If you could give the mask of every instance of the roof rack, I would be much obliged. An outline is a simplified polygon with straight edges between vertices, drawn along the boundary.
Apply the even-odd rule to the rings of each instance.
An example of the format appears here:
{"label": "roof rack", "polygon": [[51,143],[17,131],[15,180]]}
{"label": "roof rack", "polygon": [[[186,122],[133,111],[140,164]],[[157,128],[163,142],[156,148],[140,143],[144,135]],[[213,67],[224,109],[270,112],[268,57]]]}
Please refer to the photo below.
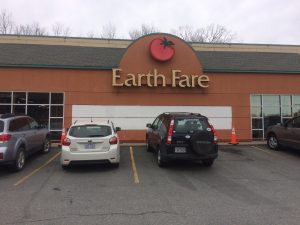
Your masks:
{"label": "roof rack", "polygon": [[187,112],[165,112],[162,114],[167,114],[168,115],[173,114],[177,114],[190,115],[194,115],[201,116],[203,115],[199,113]]}

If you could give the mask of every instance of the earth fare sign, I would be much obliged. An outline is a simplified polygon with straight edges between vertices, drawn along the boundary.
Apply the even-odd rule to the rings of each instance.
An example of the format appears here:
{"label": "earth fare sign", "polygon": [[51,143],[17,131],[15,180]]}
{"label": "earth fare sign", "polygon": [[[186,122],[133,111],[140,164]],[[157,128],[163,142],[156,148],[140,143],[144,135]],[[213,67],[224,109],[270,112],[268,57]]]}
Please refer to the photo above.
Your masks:
{"label": "earth fare sign", "polygon": [[[189,88],[193,87],[208,88],[210,80],[207,75],[187,74],[182,71],[191,66],[185,56],[181,55],[175,57],[175,50],[185,53],[179,45],[177,49],[173,41],[164,36],[165,37],[156,37],[149,40],[147,45],[149,45],[148,49],[145,49],[145,45],[139,45],[135,52],[131,53],[133,55],[139,54],[140,58],[133,58],[136,64],[128,63],[132,65],[124,71],[132,71],[133,67],[138,66],[134,68],[136,72],[123,72],[122,67],[112,69],[112,86],[119,87],[139,87],[143,86],[154,87],[174,87]],[[152,67],[149,71],[143,71],[142,64],[146,62],[147,68]],[[144,51],[151,58],[142,59],[144,55],[140,53]],[[192,57],[196,58],[194,52]],[[176,64],[180,65],[179,69]],[[190,47],[188,51],[192,51]],[[146,36],[147,39],[151,38]],[[183,62],[184,59],[187,63]],[[177,62],[180,61],[180,64]]]}

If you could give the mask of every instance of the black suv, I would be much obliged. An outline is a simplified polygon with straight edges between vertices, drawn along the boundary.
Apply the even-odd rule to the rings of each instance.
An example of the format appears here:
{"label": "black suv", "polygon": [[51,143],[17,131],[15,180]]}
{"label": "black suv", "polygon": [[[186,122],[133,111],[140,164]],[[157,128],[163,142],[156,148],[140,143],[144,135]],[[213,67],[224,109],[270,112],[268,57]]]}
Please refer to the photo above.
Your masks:
{"label": "black suv", "polygon": [[170,160],[176,159],[185,160],[201,160],[204,166],[211,166],[218,155],[218,150],[217,137],[213,126],[209,124],[207,117],[200,114],[184,112],[180,113],[176,112],[164,113],[156,118],[152,124],[147,124],[148,130],[146,134],[146,147],[148,152],[154,150],[157,154],[157,162],[159,166],[163,166]]}

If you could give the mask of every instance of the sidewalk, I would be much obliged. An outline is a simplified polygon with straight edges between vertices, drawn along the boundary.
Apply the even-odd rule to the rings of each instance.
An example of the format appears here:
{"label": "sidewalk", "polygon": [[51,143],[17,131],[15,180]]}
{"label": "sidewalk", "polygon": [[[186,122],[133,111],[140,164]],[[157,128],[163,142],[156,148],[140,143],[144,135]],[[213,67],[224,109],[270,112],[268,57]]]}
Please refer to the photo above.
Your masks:
{"label": "sidewalk", "polygon": [[[238,145],[241,146],[256,145],[265,145],[267,144],[266,141],[254,141],[250,142],[239,142]],[[121,143],[121,146],[145,146],[145,143]],[[217,143],[222,146],[231,145],[230,143],[226,142],[219,142],[221,143]]]}
{"label": "sidewalk", "polygon": [[[253,141],[251,142],[240,142],[236,145],[240,146],[244,146],[255,145],[253,146],[261,145],[265,145],[268,143],[265,141]],[[132,142],[134,143],[121,143],[120,146],[145,146],[145,143],[136,143]],[[219,142],[218,144],[221,146],[227,146],[231,145],[230,143],[226,142]],[[52,143],[51,146],[54,147],[60,147],[60,144],[58,143]]]}

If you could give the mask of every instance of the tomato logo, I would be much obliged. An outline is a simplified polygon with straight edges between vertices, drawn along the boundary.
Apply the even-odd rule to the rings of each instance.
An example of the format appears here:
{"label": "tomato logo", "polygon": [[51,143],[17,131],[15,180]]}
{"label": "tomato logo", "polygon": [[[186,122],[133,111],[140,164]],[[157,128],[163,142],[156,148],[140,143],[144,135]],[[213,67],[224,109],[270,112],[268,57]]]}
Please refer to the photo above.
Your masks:
{"label": "tomato logo", "polygon": [[175,51],[172,45],[174,45],[174,43],[173,42],[168,40],[164,37],[163,39],[157,38],[158,39],[153,39],[150,44],[150,53],[153,58],[159,61],[160,61],[164,62],[170,60],[174,55]]}

